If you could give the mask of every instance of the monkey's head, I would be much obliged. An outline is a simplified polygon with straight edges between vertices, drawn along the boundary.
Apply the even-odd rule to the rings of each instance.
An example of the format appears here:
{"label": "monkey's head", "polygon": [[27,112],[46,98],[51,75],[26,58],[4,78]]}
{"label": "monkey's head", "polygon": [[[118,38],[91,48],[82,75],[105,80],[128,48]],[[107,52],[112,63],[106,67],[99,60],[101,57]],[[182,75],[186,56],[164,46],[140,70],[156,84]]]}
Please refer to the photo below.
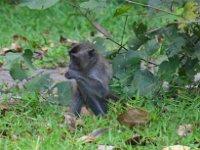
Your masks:
{"label": "monkey's head", "polygon": [[70,51],[69,53],[71,61],[71,67],[73,67],[73,69],[84,71],[89,71],[87,70],[91,68],[96,64],[98,57],[97,51],[89,44],[87,43],[85,44],[78,44],[73,47]]}

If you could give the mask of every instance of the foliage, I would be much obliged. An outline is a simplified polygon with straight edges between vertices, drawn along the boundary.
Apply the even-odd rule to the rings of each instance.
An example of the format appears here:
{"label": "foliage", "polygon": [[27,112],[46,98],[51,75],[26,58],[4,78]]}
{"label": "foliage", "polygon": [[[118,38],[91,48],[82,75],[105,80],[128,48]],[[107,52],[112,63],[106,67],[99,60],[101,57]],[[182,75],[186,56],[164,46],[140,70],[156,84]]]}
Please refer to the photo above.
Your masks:
{"label": "foliage", "polygon": [[[170,84],[183,87],[194,82],[194,77],[200,70],[198,61],[199,37],[198,28],[199,30],[198,18],[199,20],[198,2],[189,1],[169,2],[152,1],[150,0],[148,5],[142,3],[141,6],[145,6],[149,9],[145,17],[150,18],[154,15],[166,13],[165,15],[174,16],[167,22],[158,28],[154,29],[149,28],[150,24],[143,20],[133,23],[133,30],[135,34],[128,42],[128,48],[123,47],[114,55],[113,66],[116,72],[116,76],[124,87],[129,89],[128,92],[132,95],[137,92],[141,95],[146,96],[151,95],[160,91],[164,81],[168,81]],[[82,10],[93,13],[97,6],[102,6],[101,9],[105,8],[105,1],[99,1],[91,0],[80,4]],[[123,15],[130,17],[129,14],[132,8],[130,1],[129,5],[125,4],[115,10],[114,17],[123,17]],[[148,69],[149,64],[153,65],[153,70]],[[93,15],[87,16],[93,18]],[[133,2],[133,4],[140,4]],[[122,45],[123,41],[121,41]]]}
{"label": "foliage", "polygon": [[[141,7],[147,7],[145,19],[132,23],[132,29],[135,35],[130,37],[129,40],[120,42],[123,46],[119,50],[115,51],[115,55],[112,58],[113,67],[116,73],[116,77],[120,82],[122,87],[125,87],[130,95],[137,93],[144,96],[152,96],[161,90],[163,82],[166,81],[172,85],[181,86],[185,86],[193,83],[195,74],[200,71],[200,67],[198,62],[200,57],[198,53],[199,45],[199,24],[196,22],[199,18],[198,6],[199,7],[198,2],[189,1],[169,2],[160,3],[160,1],[152,1],[150,0],[148,4],[143,4],[135,2],[123,3],[113,13],[114,18],[118,18],[126,16],[130,19],[132,17],[130,13],[134,8],[134,4],[141,5]],[[87,13],[88,16],[82,16],[94,19],[98,15],[96,10],[101,9],[102,10],[106,8],[107,1],[90,0],[85,2],[80,3],[80,11],[83,13]],[[19,62],[15,63],[16,60],[21,60],[21,58],[12,58],[13,66],[10,67],[10,72],[14,79],[22,80],[28,77],[28,72],[25,70],[23,65]],[[152,24],[148,22],[148,19],[155,15],[164,14],[170,18],[164,25],[160,25],[158,28],[152,29]],[[24,5],[28,6],[34,10],[36,5],[41,5],[45,8],[49,7],[58,1],[49,1],[44,4],[43,2],[27,1],[22,1],[20,6]],[[34,68],[31,62],[30,62],[32,55],[30,50],[25,52],[22,56],[29,70]],[[96,47],[102,50],[101,46],[104,42],[103,38],[100,43],[97,42]],[[50,56],[46,61],[52,61]],[[53,53],[52,57],[56,57],[55,53]],[[74,5],[79,5],[75,1]],[[38,6],[37,8],[44,9]]]}
{"label": "foliage", "polygon": [[[199,96],[192,93],[190,86],[198,91],[198,86],[199,82],[194,82],[194,75],[199,72],[200,46],[199,40],[200,36],[199,29],[199,1],[178,0],[172,1],[148,0],[139,0],[130,2],[122,0],[113,1],[103,0],[98,0],[76,1],[79,3],[70,3],[73,1],[61,1],[55,0],[38,2],[33,0],[26,1],[14,0],[9,0],[10,3],[23,5],[23,7],[6,5],[0,9],[2,13],[8,17],[0,16],[0,20],[2,20],[0,41],[1,47],[0,65],[8,69],[12,77],[16,82],[15,86],[10,87],[6,84],[0,84],[0,106],[0,147],[7,149],[55,149],[97,149],[99,144],[111,145],[124,149],[133,149],[133,147],[125,141],[136,134],[143,139],[147,143],[135,143],[134,148],[139,149],[161,149],[167,145],[180,144],[189,146],[193,148],[199,148],[199,125],[194,127],[193,134],[183,138],[178,136],[175,131],[180,124],[192,124],[199,123]],[[67,53],[70,43],[67,43],[68,39],[74,39],[78,41],[87,40],[95,42],[95,46],[101,53],[109,58],[113,66],[115,76],[111,85],[121,96],[125,101],[123,104],[119,103],[110,104],[110,110],[105,118],[89,116],[83,116],[84,124],[80,127],[75,128],[74,134],[70,134],[63,118],[66,111],[66,107],[71,99],[71,85],[69,81],[53,83],[50,74],[41,72],[37,73],[38,67],[47,68],[56,68],[61,66],[65,66],[68,59]],[[150,116],[150,120],[144,128],[136,127],[132,129],[127,128],[119,124],[116,118],[124,109],[128,110],[131,106],[148,112]],[[77,139],[88,133],[100,127],[111,129],[104,136],[99,138],[95,143],[83,143]],[[21,45],[22,49],[10,49],[4,53],[4,48],[14,42],[16,37],[20,39],[16,42]],[[107,37],[102,33],[97,33],[93,20],[111,35]],[[165,81],[169,82],[168,93],[162,87]],[[37,58],[38,51],[42,54],[42,58]],[[29,10],[29,8],[34,9],[42,9],[40,10]],[[58,103],[62,105],[53,105]],[[73,6],[79,5],[80,7]]]}

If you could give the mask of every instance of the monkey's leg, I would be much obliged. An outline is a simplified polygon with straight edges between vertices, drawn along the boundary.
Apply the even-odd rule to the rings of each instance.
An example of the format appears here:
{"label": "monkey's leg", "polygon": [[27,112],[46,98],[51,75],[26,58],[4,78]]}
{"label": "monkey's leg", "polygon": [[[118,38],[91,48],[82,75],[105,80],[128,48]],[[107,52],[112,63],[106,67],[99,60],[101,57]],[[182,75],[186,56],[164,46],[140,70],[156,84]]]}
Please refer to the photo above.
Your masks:
{"label": "monkey's leg", "polygon": [[104,99],[100,99],[94,96],[90,98],[88,96],[88,98],[86,102],[86,103],[93,112],[95,115],[100,115],[105,116],[107,112],[107,103]]}
{"label": "monkey's leg", "polygon": [[76,92],[72,101],[70,109],[71,109],[71,113],[72,111],[75,115],[80,116],[81,109],[84,103],[84,102],[81,95],[79,91],[76,91]]}

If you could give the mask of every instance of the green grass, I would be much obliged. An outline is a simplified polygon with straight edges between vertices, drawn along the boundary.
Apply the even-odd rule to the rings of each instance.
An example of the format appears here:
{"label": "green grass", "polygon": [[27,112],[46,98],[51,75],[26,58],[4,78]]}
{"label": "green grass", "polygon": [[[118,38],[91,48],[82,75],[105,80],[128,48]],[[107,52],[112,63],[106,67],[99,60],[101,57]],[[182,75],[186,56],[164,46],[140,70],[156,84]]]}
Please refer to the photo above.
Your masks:
{"label": "green grass", "polygon": [[[181,139],[176,133],[178,126],[182,124],[200,123],[200,96],[193,97],[188,94],[181,96],[179,95],[176,99],[170,98],[164,98],[158,101],[157,105],[153,105],[150,100],[146,100],[142,108],[143,100],[141,97],[136,100],[129,100],[129,106],[146,109],[150,114],[150,121],[144,128],[139,127],[131,129],[119,124],[116,119],[122,110],[122,104],[118,103],[112,106],[108,114],[105,118],[98,118],[93,116],[83,117],[84,127],[79,127],[72,134],[68,132],[67,126],[64,122],[64,116],[67,108],[51,104],[47,105],[40,101],[37,96],[32,94],[30,102],[28,95],[26,104],[18,101],[11,107],[8,102],[10,96],[4,96],[4,104],[8,109],[4,115],[0,112],[0,149],[10,150],[17,149],[21,150],[40,149],[47,149],[52,150],[56,149],[83,150],[97,149],[98,145],[111,145],[125,149],[160,149],[164,146],[179,144],[195,147],[200,146],[194,142],[200,143],[199,127],[195,127],[193,134]],[[0,2],[0,36],[0,48],[9,47],[13,42],[13,35],[18,35],[21,37],[25,37],[29,40],[26,42],[20,39],[19,44],[25,48],[36,50],[54,43],[55,46],[49,49],[41,60],[34,60],[34,64],[39,67],[44,67],[49,68],[61,66],[65,66],[68,60],[67,52],[69,48],[69,44],[64,44],[59,42],[60,36],[80,41],[85,40],[94,40],[98,34],[93,37],[90,34],[94,29],[86,19],[77,14],[80,13],[67,2],[58,3],[54,6],[45,10],[32,10],[25,8],[4,4]],[[114,39],[120,43],[124,25],[125,17],[113,17],[116,8],[121,6],[110,2],[104,10],[94,14],[94,18],[102,25],[112,33]],[[132,27],[134,21],[148,21],[149,18],[141,17],[141,14],[146,14],[146,10],[135,7],[130,12],[131,16],[129,16],[124,41],[127,41],[129,37],[135,36]],[[85,143],[78,142],[78,138],[98,128],[110,128],[110,131],[98,138],[96,142],[83,144]],[[145,146],[129,146],[125,144],[126,140],[132,137],[133,134],[137,134],[149,139],[154,139]],[[156,17],[151,19],[149,28],[161,26],[173,17],[165,19],[162,15],[162,18]],[[106,39],[105,44],[108,49],[114,49],[118,47]],[[0,64],[3,63],[4,56],[0,56]],[[49,32],[47,37],[45,32]]]}
{"label": "green grass", "polygon": [[[80,150],[97,149],[99,144],[110,145],[124,149],[132,149],[133,147],[125,144],[126,140],[132,137],[133,134],[137,134],[142,136],[147,139],[153,139],[145,146],[133,146],[138,149],[160,149],[164,146],[180,144],[190,146],[194,148],[200,145],[198,144],[195,145],[195,141],[199,143],[200,139],[199,131],[199,127],[194,128],[193,134],[189,135],[186,137],[182,138],[177,135],[176,131],[179,125],[196,123],[200,121],[199,118],[200,96],[193,99],[183,96],[179,96],[178,100],[170,99],[164,99],[156,106],[149,102],[148,100],[143,108],[150,113],[150,122],[144,127],[137,127],[130,129],[119,124],[116,119],[120,112],[116,110],[122,107],[120,103],[114,104],[117,106],[111,108],[108,114],[105,118],[90,116],[81,118],[84,123],[84,127],[78,127],[71,135],[68,131],[67,126],[64,122],[64,116],[66,107],[64,107],[48,104],[50,105],[43,105],[43,103],[38,103],[37,107],[21,103],[11,106],[7,105],[8,109],[3,117],[1,114],[0,129],[0,133],[7,132],[4,136],[0,134],[0,145],[1,149],[52,149],[82,149]],[[110,128],[110,131],[101,136],[93,143],[87,143],[79,142],[78,138],[98,128]],[[141,108],[142,100],[140,99],[130,101],[132,106]],[[38,107],[40,108],[38,112],[34,113]]]}

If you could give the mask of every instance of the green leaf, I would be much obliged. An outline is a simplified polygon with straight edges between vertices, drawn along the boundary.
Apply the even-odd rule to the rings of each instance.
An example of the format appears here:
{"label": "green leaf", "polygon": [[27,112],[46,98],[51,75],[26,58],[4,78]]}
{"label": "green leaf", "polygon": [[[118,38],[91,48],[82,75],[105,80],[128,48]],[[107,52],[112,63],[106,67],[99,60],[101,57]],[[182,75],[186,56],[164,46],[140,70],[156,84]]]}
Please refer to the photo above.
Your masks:
{"label": "green leaf", "polygon": [[86,9],[93,11],[93,10],[97,11],[97,9],[100,9],[106,6],[106,1],[104,0],[96,1],[98,0],[88,0],[90,1],[82,2],[80,5],[80,7]]}
{"label": "green leaf", "polygon": [[159,50],[160,46],[156,39],[154,37],[154,39],[147,41],[148,42],[144,45],[144,49],[143,52],[144,50],[144,54],[147,58],[147,56],[151,56],[156,52]]}
{"label": "green leaf", "polygon": [[138,50],[142,45],[148,41],[148,38],[145,36],[141,36],[138,38],[139,37],[130,38],[128,42],[128,47],[132,50]]}
{"label": "green leaf", "polygon": [[140,67],[140,59],[142,56],[141,57],[140,52],[136,51],[130,51],[129,49],[129,51],[122,54],[120,54],[116,57],[115,58],[112,62],[113,68],[115,72],[115,75],[118,77],[124,79],[122,78],[127,78],[126,75],[127,77],[127,72],[132,72]]}
{"label": "green leaf", "polygon": [[184,8],[182,7],[180,8],[178,8],[175,13],[177,15],[182,15],[184,11]]}
{"label": "green leaf", "polygon": [[188,78],[188,79],[192,81],[194,77],[200,70],[199,60],[196,58],[197,59],[193,59],[189,57],[188,57],[185,63],[182,67],[182,69],[184,69],[185,74]]}
{"label": "green leaf", "polygon": [[37,76],[33,77],[33,79],[32,79],[24,85],[25,89],[29,90],[27,91],[39,92],[43,90],[44,90],[48,89],[51,85],[52,84],[52,80],[50,79],[50,75],[48,74],[44,74]]}
{"label": "green leaf", "polygon": [[195,45],[194,50],[194,52],[193,57],[197,57],[199,61],[200,59],[200,42],[199,42]]}
{"label": "green leaf", "polygon": [[30,49],[26,49],[22,56],[23,56],[24,60],[30,69],[34,70],[35,69],[32,63],[32,59],[33,53]]}
{"label": "green leaf", "polygon": [[22,80],[26,78],[27,78],[27,74],[25,70],[23,70],[21,66],[18,64],[16,64],[11,67],[9,73],[10,71],[10,74],[14,80]]}
{"label": "green leaf", "polygon": [[182,37],[179,37],[175,38],[171,45],[170,44],[168,51],[167,49],[168,57],[172,57],[176,55],[182,50],[183,46],[185,46],[186,40]]}
{"label": "green leaf", "polygon": [[60,104],[64,105],[68,105],[69,103],[70,101],[71,103],[72,97],[72,92],[73,94],[72,89],[72,85],[71,81],[64,81],[66,82],[57,83],[53,88],[53,89],[57,89],[58,95],[58,97],[57,97]]}
{"label": "green leaf", "polygon": [[[160,0],[149,0],[148,4],[151,6],[156,7],[157,7],[161,4],[164,3]],[[150,7],[150,9],[151,9],[151,8]]]}
{"label": "green leaf", "polygon": [[199,18],[199,14],[197,12],[198,7],[198,3],[196,2],[190,1],[186,3],[184,7],[184,11],[183,14],[182,14],[185,19],[190,20],[195,20],[198,16]]}
{"label": "green leaf", "polygon": [[97,51],[98,50],[99,53],[103,55],[105,55],[106,51],[106,48],[104,43],[105,39],[100,37],[98,37],[93,40],[94,42],[94,47]]}
{"label": "green leaf", "polygon": [[8,53],[5,57],[5,63],[4,67],[9,70],[13,67],[12,66],[18,63],[22,60],[22,58],[21,54],[15,53]]}
{"label": "green leaf", "polygon": [[118,8],[115,10],[114,17],[127,13],[132,7],[131,5],[126,5],[120,8]]}
{"label": "green leaf", "polygon": [[160,64],[159,67],[158,73],[161,79],[168,81],[171,81],[173,79],[173,75],[176,73],[178,68],[180,64],[179,59],[178,57],[172,57],[174,58],[169,58],[169,61],[165,61]]}
{"label": "green leaf", "polygon": [[130,90],[131,93],[138,91],[140,95],[144,96],[148,96],[152,94],[154,92],[155,88],[156,79],[154,75],[149,71],[145,70],[144,71],[138,70],[135,74],[134,78],[131,85]]}
{"label": "green leaf", "polygon": [[137,23],[139,22],[134,22],[133,25],[133,29],[137,37],[140,37],[142,35],[143,37],[146,32],[147,30],[147,24],[142,23],[144,22],[141,22]]}
{"label": "green leaf", "polygon": [[22,2],[18,5],[21,6],[26,6],[30,8],[31,9],[45,9],[50,7],[56,4],[59,0],[22,0]]}

